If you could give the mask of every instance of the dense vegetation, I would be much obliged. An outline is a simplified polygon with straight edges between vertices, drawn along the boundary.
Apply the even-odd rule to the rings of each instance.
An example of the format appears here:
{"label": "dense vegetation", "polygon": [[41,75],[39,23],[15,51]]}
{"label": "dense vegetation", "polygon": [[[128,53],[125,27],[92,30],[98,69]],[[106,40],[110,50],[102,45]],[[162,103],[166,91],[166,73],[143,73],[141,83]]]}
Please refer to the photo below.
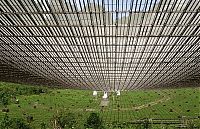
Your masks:
{"label": "dense vegetation", "polygon": [[100,91],[97,97],[93,97],[91,91],[81,90],[59,89],[52,89],[44,87],[40,87],[17,84],[12,83],[0,82],[0,106],[1,110],[0,115],[0,128],[20,129],[32,129],[60,128],[71,128],[82,129],[87,128],[94,129],[98,128],[105,129],[122,129],[120,128],[129,129],[142,129],[149,128],[156,129],[165,128],[172,129],[176,127],[185,127],[190,129],[200,127],[200,98],[199,100],[200,95],[199,88],[193,88],[171,89],[159,90],[123,91],[120,96],[116,96],[116,94],[110,93],[109,96],[109,105],[106,107],[100,107],[102,94]]}

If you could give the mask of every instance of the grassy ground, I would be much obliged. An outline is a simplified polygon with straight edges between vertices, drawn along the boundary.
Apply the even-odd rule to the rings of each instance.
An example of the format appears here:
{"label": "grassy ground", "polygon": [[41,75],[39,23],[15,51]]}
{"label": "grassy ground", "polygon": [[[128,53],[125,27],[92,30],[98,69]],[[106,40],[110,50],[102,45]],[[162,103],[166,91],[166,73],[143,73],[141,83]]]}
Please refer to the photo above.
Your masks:
{"label": "grassy ground", "polygon": [[[101,101],[102,93],[98,93],[98,97],[96,98],[92,96],[92,91],[73,90],[67,89],[50,89],[51,92],[35,95],[17,95],[17,99],[19,100],[19,104],[11,103],[8,106],[9,110],[8,114],[10,117],[25,118],[29,115],[33,116],[33,121],[31,124],[31,126],[38,129],[41,123],[46,123],[51,129],[51,121],[53,116],[61,112],[72,112],[77,114],[78,128],[82,128],[88,116],[91,112],[95,112],[99,113],[102,117],[105,123],[111,123],[115,122],[119,123],[128,122],[132,122],[139,119],[149,118],[154,119],[177,119],[185,115],[188,118],[195,118],[200,116],[200,92],[199,88],[184,88],[180,89],[151,90],[146,91],[142,90],[140,91],[123,91],[120,96],[116,96],[110,93],[109,102],[109,106],[103,108],[99,106]],[[0,82],[0,88],[10,87],[10,89],[16,89],[16,87],[27,87],[27,86],[10,83]],[[5,112],[0,112],[0,119],[4,116]],[[199,119],[195,119],[195,122],[200,123]],[[106,128],[113,128],[109,124]],[[0,109],[1,110],[5,107],[1,105]],[[156,125],[154,128],[159,128],[161,127]]]}

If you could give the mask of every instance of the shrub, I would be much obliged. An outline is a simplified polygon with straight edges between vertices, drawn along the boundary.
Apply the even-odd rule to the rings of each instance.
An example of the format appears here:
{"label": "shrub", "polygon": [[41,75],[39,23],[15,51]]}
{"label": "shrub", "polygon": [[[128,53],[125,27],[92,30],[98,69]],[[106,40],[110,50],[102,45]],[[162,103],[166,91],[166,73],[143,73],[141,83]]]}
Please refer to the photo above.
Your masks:
{"label": "shrub", "polygon": [[198,127],[196,127],[194,122],[190,120],[189,119],[187,126],[188,129],[196,129]]}
{"label": "shrub", "polygon": [[33,116],[30,116],[30,115],[25,118],[27,118],[27,122],[30,123],[33,121]]}
{"label": "shrub", "polygon": [[11,128],[14,129],[31,129],[31,127],[22,119],[14,118],[16,119],[12,119],[12,123]]}
{"label": "shrub", "polygon": [[31,128],[23,119],[17,118],[8,118],[10,117],[6,114],[2,120],[1,119],[0,128],[3,129],[31,129]]}
{"label": "shrub", "polygon": [[74,127],[76,122],[75,117],[76,116],[72,113],[67,113],[67,114],[60,117],[59,116],[59,121],[58,122],[61,126],[62,127],[66,127],[70,128]]}
{"label": "shrub", "polygon": [[92,103],[94,101],[91,99],[89,99],[89,103]]}
{"label": "shrub", "polygon": [[[12,83],[8,85],[7,83],[0,83],[0,85],[4,85],[1,87],[0,88],[0,104],[5,105],[3,106],[7,106],[10,102],[14,102],[15,104],[19,104],[19,103],[18,99],[16,102],[16,96],[19,95],[31,95],[36,94],[47,93],[51,92],[46,88],[42,87],[41,89],[41,87],[37,87],[22,85],[21,84],[16,87],[14,86],[17,84],[12,84]],[[26,98],[25,99],[26,101]]]}
{"label": "shrub", "polygon": [[4,108],[3,107],[2,112],[9,112],[9,109],[8,108]]}
{"label": "shrub", "polygon": [[41,128],[42,129],[46,129],[47,128],[45,123],[43,122],[40,124]]}
{"label": "shrub", "polygon": [[102,129],[103,127],[102,119],[101,119],[97,113],[91,113],[89,117],[87,119],[86,125],[84,125],[88,128],[97,129]]}
{"label": "shrub", "polygon": [[182,116],[178,116],[179,119],[183,117]]}
{"label": "shrub", "polygon": [[66,113],[60,113],[62,114],[55,115],[53,119],[53,121],[56,121],[57,125],[57,127],[64,128],[74,128],[76,125],[76,119],[74,114],[73,113],[69,113],[65,114]]}
{"label": "shrub", "polygon": [[139,129],[151,129],[152,127],[152,126],[149,120],[148,119],[144,119],[144,121],[137,125],[136,128]]}
{"label": "shrub", "polygon": [[1,129],[5,129],[9,127],[10,127],[11,123],[11,119],[9,118],[7,114],[6,113],[4,117],[1,121],[0,126]]}
{"label": "shrub", "polygon": [[7,106],[10,100],[10,95],[5,93],[0,93],[0,103],[5,106]]}
{"label": "shrub", "polygon": [[151,129],[151,124],[148,119],[145,119],[142,125],[143,127],[143,129]]}

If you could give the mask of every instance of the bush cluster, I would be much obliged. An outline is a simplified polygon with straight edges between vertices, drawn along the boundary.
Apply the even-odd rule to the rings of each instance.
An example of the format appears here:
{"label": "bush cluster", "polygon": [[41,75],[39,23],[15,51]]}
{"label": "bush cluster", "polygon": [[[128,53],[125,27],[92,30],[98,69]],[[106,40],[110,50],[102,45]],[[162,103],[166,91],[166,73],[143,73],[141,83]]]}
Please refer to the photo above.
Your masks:
{"label": "bush cluster", "polygon": [[0,128],[3,129],[31,129],[30,125],[24,120],[19,118],[10,118],[6,113],[5,115],[1,121],[0,124]]}
{"label": "bush cluster", "polygon": [[43,93],[47,93],[50,91],[46,88],[42,87],[24,86],[22,85],[16,86],[18,87],[11,85],[13,84],[8,85],[7,83],[2,83],[1,81],[0,86],[0,104],[6,106],[10,103],[13,98],[15,101],[16,97],[16,96],[21,95],[35,95],[33,94],[37,95]]}

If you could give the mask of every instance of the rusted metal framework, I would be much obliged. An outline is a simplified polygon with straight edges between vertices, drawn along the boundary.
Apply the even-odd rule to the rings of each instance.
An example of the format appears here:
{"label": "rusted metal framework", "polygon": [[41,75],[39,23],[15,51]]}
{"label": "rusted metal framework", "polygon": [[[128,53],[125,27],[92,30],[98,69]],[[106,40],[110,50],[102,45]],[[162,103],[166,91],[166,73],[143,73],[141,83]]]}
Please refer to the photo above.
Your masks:
{"label": "rusted metal framework", "polygon": [[199,86],[200,78],[200,1],[196,0],[0,0],[0,80],[5,81],[15,81],[27,83],[49,85],[54,86],[56,85],[68,88],[88,89],[109,91],[110,90],[134,90],[144,88],[155,88],[183,86]]}

